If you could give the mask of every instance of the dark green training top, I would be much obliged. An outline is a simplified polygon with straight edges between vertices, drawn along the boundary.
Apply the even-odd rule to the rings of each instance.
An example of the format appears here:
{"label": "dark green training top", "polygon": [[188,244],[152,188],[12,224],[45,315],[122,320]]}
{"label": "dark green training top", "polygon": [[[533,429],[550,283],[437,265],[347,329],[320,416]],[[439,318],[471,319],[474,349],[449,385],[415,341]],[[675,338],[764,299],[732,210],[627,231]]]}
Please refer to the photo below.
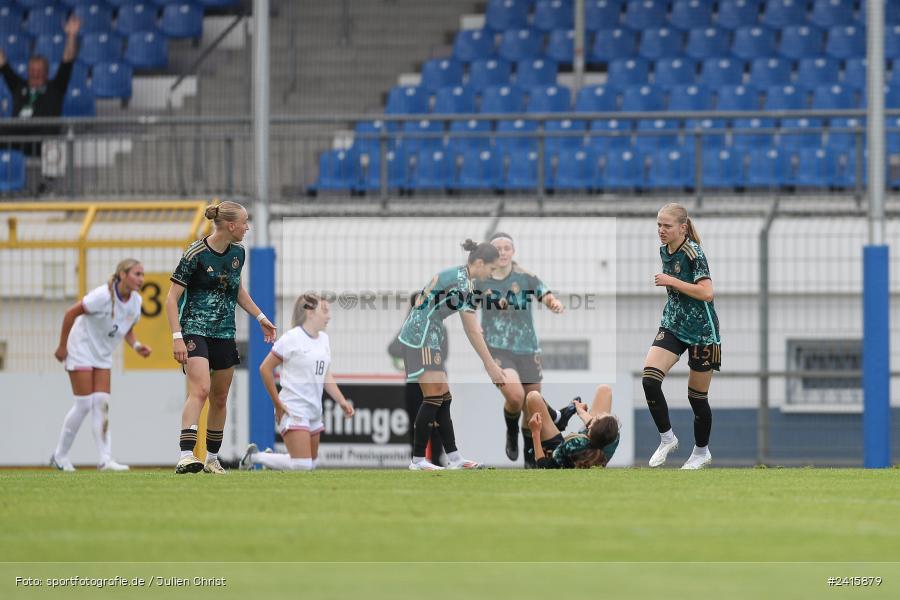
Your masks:
{"label": "dark green training top", "polygon": [[[695,299],[667,285],[668,299],[663,311],[661,327],[670,330],[680,340],[689,345],[697,345],[720,344],[719,325],[713,302],[707,302]],[[666,245],[661,246],[660,251],[663,267],[663,273],[689,283],[696,283],[702,280],[711,278],[708,263],[701,246],[692,240],[686,238],[676,251],[670,255]]]}
{"label": "dark green training top", "polygon": [[445,269],[431,279],[429,284],[422,292],[415,307],[409,313],[402,327],[398,338],[404,345],[414,348],[428,347],[434,350],[441,350],[444,333],[444,329],[441,325],[444,319],[456,312],[474,312],[477,301],[472,281],[469,277],[466,265]]}
{"label": "dark green training top", "polygon": [[533,321],[532,304],[534,300],[540,301],[549,291],[538,277],[513,264],[511,272],[503,279],[490,279],[476,281],[475,288],[481,292],[482,326],[488,347],[506,350],[518,354],[536,354],[541,352]]}

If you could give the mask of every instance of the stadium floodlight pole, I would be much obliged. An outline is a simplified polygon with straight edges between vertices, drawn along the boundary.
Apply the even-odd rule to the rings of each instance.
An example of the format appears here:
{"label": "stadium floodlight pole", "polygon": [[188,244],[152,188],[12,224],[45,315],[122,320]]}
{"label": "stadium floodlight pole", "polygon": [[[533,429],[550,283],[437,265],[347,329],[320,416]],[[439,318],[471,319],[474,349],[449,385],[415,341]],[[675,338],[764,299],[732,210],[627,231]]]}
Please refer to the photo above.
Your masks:
{"label": "stadium floodlight pole", "polygon": [[[256,195],[254,200],[253,245],[250,251],[250,294],[258,306],[272,322],[276,323],[275,298],[275,252],[269,241],[269,197],[270,67],[269,51],[270,35],[270,0],[253,0],[254,33],[253,112]],[[272,425],[272,405],[258,371],[259,366],[269,351],[255,317],[249,316],[249,398],[250,439],[262,447],[274,446],[274,429]]]}
{"label": "stadium floodlight pole", "polygon": [[583,86],[584,82],[585,57],[585,52],[584,48],[585,44],[585,5],[584,0],[576,0],[574,4],[574,39],[573,58],[574,90],[576,94]]}
{"label": "stadium floodlight pole", "polygon": [[890,467],[890,433],[889,272],[889,252],[886,244],[884,198],[885,186],[884,77],[884,0],[870,0],[864,5],[867,12],[867,141],[868,153],[869,243],[864,248],[863,283],[863,412],[864,465],[867,469]]}

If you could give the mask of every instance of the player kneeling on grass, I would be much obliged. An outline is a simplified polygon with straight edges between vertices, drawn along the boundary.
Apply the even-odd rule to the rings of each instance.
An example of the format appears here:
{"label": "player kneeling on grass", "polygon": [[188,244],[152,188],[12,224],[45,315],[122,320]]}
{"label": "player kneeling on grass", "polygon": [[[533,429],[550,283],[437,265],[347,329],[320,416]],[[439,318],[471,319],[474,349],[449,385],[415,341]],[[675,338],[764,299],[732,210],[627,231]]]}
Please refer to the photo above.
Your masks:
{"label": "player kneeling on grass", "polygon": [[576,413],[585,425],[579,433],[564,436],[550,418],[543,398],[539,392],[533,391],[526,396],[526,409],[530,415],[528,423],[531,432],[537,468],[545,468],[552,469],[605,467],[619,445],[619,422],[610,412],[612,401],[611,387],[601,384],[597,389],[590,410],[581,401],[575,400]]}
{"label": "player kneeling on grass", "polygon": [[[315,294],[303,294],[298,299],[293,309],[292,328],[277,341],[259,368],[261,377],[273,403],[279,430],[289,454],[259,453],[256,444],[250,444],[240,464],[242,470],[251,469],[253,464],[261,464],[271,469],[308,471],[317,468],[320,433],[324,430],[322,400],[323,390],[340,405],[346,417],[352,417],[355,411],[338,387],[330,370],[331,356],[329,337],[324,331],[330,320],[330,304]],[[282,364],[280,394],[276,388],[274,369]]]}
{"label": "player kneeling on grass", "polygon": [[109,282],[94,289],[65,313],[58,347],[54,354],[58,361],[64,362],[72,387],[75,403],[65,418],[57,447],[50,459],[51,466],[63,471],[75,471],[68,454],[84,418],[91,412],[94,437],[100,458],[98,469],[104,471],[127,471],[129,467],[112,460],[108,413],[112,360],[113,351],[123,339],[139,354],[146,358],[151,354],[151,349],[138,342],[132,329],[140,317],[142,300],[139,292],[144,280],[144,268],[136,259],[125,259],[119,263]]}

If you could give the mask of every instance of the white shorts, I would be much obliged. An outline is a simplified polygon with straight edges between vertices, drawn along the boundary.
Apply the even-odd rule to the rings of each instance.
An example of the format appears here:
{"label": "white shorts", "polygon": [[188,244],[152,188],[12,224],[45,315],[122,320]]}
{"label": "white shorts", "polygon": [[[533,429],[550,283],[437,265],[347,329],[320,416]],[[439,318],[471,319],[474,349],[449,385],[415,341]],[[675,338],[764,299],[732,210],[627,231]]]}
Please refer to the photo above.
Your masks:
{"label": "white shorts", "polygon": [[312,418],[299,414],[286,412],[282,417],[278,424],[278,428],[279,434],[283,436],[289,431],[296,430],[307,431],[312,435],[319,434],[324,430],[324,426],[321,415],[317,418]]}
{"label": "white shorts", "polygon": [[69,344],[67,347],[67,356],[64,362],[66,371],[86,371],[94,369],[112,369],[112,357],[107,357],[105,360],[98,357],[88,348],[81,344]]}

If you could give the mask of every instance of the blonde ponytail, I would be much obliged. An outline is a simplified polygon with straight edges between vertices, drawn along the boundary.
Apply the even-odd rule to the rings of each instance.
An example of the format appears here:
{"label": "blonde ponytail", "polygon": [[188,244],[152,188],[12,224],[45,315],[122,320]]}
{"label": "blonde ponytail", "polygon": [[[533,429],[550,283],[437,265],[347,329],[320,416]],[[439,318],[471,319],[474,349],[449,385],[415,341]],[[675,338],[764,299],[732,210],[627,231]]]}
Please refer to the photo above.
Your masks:
{"label": "blonde ponytail", "polygon": [[686,224],[686,237],[698,244],[702,244],[700,236],[691,219],[688,215],[687,209],[683,205],[676,203],[669,203],[662,207],[659,212],[662,213],[667,213],[673,216],[678,224]]}
{"label": "blonde ponytail", "polygon": [[126,258],[119,262],[116,267],[114,272],[107,282],[111,304],[111,318],[115,318],[114,312],[115,308],[115,301],[116,295],[115,286],[119,283],[120,279],[119,274],[124,271],[126,273],[132,269],[135,265],[140,264],[140,261],[132,258]]}

